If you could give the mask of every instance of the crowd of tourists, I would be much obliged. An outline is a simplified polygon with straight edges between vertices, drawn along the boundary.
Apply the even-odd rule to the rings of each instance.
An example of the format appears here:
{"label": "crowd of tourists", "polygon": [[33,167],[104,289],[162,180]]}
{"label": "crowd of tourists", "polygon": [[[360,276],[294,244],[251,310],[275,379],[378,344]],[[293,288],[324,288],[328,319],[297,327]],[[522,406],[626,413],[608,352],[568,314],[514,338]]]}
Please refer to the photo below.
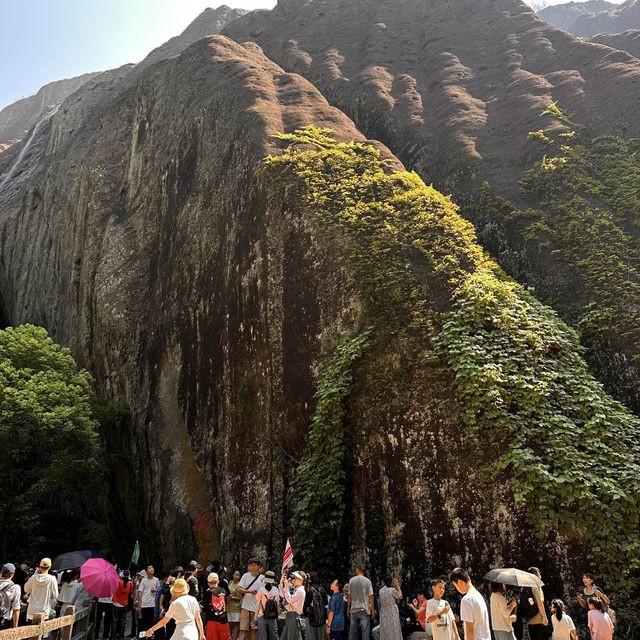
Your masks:
{"label": "crowd of tourists", "polygon": [[[279,577],[265,568],[258,558],[249,559],[246,573],[235,571],[229,575],[219,561],[203,568],[196,560],[157,575],[152,565],[138,571],[121,571],[117,588],[111,597],[95,599],[84,588],[77,570],[69,570],[56,577],[51,572],[51,560],[44,557],[33,571],[24,563],[18,570],[11,562],[3,565],[0,583],[0,617],[3,629],[31,623],[37,613],[46,619],[60,614],[69,603],[79,607],[95,605],[95,639],[124,640],[125,636],[171,640],[324,640],[407,640],[493,640],[578,640],[581,628],[591,640],[613,640],[615,618],[608,599],[589,574],[583,575],[583,588],[576,598],[584,619],[576,625],[560,599],[551,600],[548,612],[542,587],[515,589],[501,583],[490,583],[489,604],[473,584],[467,571],[458,567],[449,574],[448,581],[461,598],[459,603],[445,600],[447,581],[438,578],[431,581],[428,588],[406,599],[398,579],[388,575],[376,594],[363,566],[356,567],[355,574],[348,582],[335,578],[326,591],[315,573],[289,570]],[[532,566],[528,572],[540,578],[540,571]]]}

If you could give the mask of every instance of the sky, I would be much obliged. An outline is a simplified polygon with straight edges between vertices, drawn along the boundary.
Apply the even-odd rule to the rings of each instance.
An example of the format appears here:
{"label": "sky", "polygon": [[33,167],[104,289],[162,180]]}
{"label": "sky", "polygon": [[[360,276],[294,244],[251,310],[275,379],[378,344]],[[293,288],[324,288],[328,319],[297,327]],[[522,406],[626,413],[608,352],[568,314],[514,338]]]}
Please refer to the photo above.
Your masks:
{"label": "sky", "polygon": [[[221,4],[248,9],[269,8],[275,5],[276,0],[0,0],[0,109],[18,99],[34,94],[42,85],[55,80],[71,77],[87,72],[111,69],[127,63],[140,61],[149,51],[179,33],[208,6],[216,7]],[[552,0],[553,5],[567,0]]]}
{"label": "sky", "polygon": [[143,59],[149,51],[178,34],[207,7],[216,7],[222,4],[249,9],[270,8],[276,4],[276,0],[0,0],[0,109],[10,103],[34,93],[46,83],[88,72],[106,70]]}

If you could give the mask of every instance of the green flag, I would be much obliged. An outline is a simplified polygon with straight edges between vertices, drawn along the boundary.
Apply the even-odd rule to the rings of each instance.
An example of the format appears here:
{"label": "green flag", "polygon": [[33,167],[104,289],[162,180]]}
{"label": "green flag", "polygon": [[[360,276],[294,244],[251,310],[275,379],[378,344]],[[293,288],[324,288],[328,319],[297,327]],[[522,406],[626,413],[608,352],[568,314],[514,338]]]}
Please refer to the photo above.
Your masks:
{"label": "green flag", "polygon": [[138,562],[140,557],[140,546],[138,541],[136,541],[132,554],[131,558],[130,565],[137,565]]}

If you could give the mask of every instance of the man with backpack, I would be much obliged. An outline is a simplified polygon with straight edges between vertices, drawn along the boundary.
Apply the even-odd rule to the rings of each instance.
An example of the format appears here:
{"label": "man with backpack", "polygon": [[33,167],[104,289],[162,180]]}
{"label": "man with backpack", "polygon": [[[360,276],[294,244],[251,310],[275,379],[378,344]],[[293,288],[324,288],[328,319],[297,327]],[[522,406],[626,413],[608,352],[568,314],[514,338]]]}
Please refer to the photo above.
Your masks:
{"label": "man with backpack", "polygon": [[0,575],[0,629],[6,629],[18,627],[19,622],[20,610],[21,590],[19,585],[13,583],[13,578],[16,570],[14,564],[8,563],[2,567]]}
{"label": "man with backpack", "polygon": [[[549,622],[544,603],[544,594],[541,587],[534,587],[521,595],[518,608],[518,616],[527,621],[530,640],[546,640],[549,635],[548,630]],[[541,573],[537,567],[531,567],[527,570],[541,579]]]}
{"label": "man with backpack", "polygon": [[263,586],[256,595],[257,604],[256,615],[258,634],[258,640],[278,640],[278,636],[277,621],[279,613],[278,599],[279,595],[277,587],[275,587],[275,575],[273,571],[267,571],[263,577]]}
{"label": "man with backpack", "polygon": [[304,611],[304,617],[308,620],[308,625],[305,630],[305,640],[323,640],[323,635],[324,629],[327,619],[327,605],[328,599],[325,590],[319,583],[317,572],[310,572],[307,588]]}

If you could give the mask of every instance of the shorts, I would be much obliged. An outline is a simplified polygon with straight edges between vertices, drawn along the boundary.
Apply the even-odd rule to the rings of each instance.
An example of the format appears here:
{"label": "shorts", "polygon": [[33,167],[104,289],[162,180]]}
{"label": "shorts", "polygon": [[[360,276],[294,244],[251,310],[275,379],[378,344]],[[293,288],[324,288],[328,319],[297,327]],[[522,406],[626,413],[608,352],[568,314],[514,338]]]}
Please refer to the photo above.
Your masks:
{"label": "shorts", "polygon": [[230,634],[229,627],[227,623],[222,623],[211,621],[207,621],[205,630],[206,640],[230,640]]}
{"label": "shorts", "polygon": [[251,622],[255,620],[256,616],[256,612],[252,611],[242,608],[240,615],[240,631],[250,631],[256,629],[251,627]]}
{"label": "shorts", "polygon": [[229,623],[236,623],[240,622],[240,612],[231,612],[227,611],[227,619]]}

